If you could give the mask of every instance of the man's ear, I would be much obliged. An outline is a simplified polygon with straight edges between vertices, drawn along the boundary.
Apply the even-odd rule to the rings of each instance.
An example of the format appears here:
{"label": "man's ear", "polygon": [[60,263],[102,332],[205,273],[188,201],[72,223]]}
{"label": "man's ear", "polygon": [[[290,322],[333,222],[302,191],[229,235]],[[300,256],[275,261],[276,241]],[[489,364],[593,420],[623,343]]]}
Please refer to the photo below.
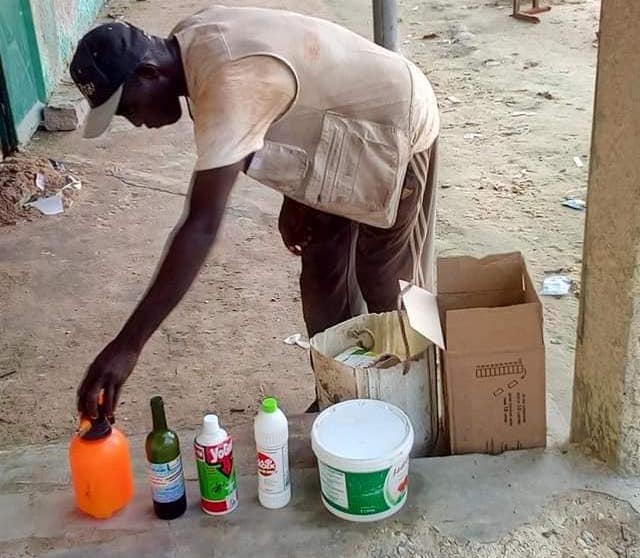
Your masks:
{"label": "man's ear", "polygon": [[141,63],[136,69],[136,74],[141,78],[151,80],[156,78],[159,74],[158,67],[153,64],[149,63]]}

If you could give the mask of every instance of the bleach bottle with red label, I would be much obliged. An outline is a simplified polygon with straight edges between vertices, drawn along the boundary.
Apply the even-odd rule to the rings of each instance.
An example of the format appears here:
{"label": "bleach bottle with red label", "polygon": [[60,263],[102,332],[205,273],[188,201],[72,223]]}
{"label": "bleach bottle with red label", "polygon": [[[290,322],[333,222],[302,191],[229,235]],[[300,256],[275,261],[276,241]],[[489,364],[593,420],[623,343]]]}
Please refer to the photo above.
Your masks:
{"label": "bleach bottle with red label", "polygon": [[254,421],[254,431],[257,449],[258,495],[260,503],[265,507],[271,509],[277,509],[285,507],[291,499],[291,488],[289,470],[288,447],[288,424],[285,414],[278,408],[277,399],[266,397]]}

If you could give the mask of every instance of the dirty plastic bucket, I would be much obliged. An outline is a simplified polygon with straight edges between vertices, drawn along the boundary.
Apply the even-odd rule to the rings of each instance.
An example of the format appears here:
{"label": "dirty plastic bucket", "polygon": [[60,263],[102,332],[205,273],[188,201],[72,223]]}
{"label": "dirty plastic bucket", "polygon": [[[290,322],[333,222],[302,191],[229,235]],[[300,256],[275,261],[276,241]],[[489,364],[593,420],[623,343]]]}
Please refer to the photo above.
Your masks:
{"label": "dirty plastic bucket", "polygon": [[355,399],[336,404],[322,412],[314,422],[311,433],[312,447],[318,461],[322,500],[326,508],[337,517],[356,522],[369,522],[384,519],[394,514],[402,508],[407,499],[409,459],[414,437],[413,429],[410,420],[402,410],[388,403],[376,400]]}
{"label": "dirty plastic bucket", "polygon": [[[403,410],[410,419],[414,432],[413,457],[421,457],[433,454],[438,436],[438,425],[439,411],[437,377],[436,348],[430,341],[410,327],[406,327],[408,350],[405,345],[398,313],[394,312],[362,315],[336,325],[310,339],[312,365],[316,381],[316,391],[320,410],[324,410],[337,403],[354,399],[373,399],[387,402]],[[400,357],[402,362],[389,368],[352,366],[336,360],[335,356],[359,343],[360,340],[367,341],[366,348],[378,354],[390,353]],[[401,319],[407,321],[403,313]]]}

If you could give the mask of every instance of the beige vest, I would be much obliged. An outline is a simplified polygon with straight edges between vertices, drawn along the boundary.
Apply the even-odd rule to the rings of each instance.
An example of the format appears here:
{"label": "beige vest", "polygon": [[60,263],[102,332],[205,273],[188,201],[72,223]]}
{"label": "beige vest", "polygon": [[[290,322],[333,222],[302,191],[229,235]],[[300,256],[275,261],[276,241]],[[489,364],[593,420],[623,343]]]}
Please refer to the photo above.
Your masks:
{"label": "beige vest", "polygon": [[284,11],[253,8],[236,8],[216,6],[198,13],[179,24],[174,33],[190,49],[202,49],[198,53],[221,65],[252,55],[267,55],[280,59],[289,66],[297,81],[297,96],[288,111],[268,131],[263,149],[256,153],[247,174],[257,180],[306,205],[377,227],[391,227],[395,221],[407,164],[415,147],[412,115],[414,83],[418,74],[426,80],[404,57],[386,50],[344,28],[327,21]]}

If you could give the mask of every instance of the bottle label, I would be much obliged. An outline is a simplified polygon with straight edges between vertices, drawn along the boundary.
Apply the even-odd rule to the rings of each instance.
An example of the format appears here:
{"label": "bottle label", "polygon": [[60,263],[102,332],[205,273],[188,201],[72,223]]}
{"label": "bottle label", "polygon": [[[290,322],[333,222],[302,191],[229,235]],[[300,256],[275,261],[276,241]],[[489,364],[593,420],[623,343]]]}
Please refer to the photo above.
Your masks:
{"label": "bottle label", "polygon": [[258,448],[257,457],[258,481],[259,491],[268,494],[280,494],[288,489],[290,481],[289,474],[288,451],[288,445],[286,444],[280,448],[273,450],[269,450]]}
{"label": "bottle label", "polygon": [[166,463],[152,463],[148,462],[148,469],[152,495],[153,500],[158,503],[169,503],[177,501],[185,495],[185,486],[181,456],[180,455],[175,459]]}
{"label": "bottle label", "polygon": [[201,495],[201,507],[207,514],[222,515],[234,510],[238,503],[236,473],[233,460],[233,450],[232,439],[229,437],[221,443],[213,446],[203,446],[194,440],[194,445]]}

